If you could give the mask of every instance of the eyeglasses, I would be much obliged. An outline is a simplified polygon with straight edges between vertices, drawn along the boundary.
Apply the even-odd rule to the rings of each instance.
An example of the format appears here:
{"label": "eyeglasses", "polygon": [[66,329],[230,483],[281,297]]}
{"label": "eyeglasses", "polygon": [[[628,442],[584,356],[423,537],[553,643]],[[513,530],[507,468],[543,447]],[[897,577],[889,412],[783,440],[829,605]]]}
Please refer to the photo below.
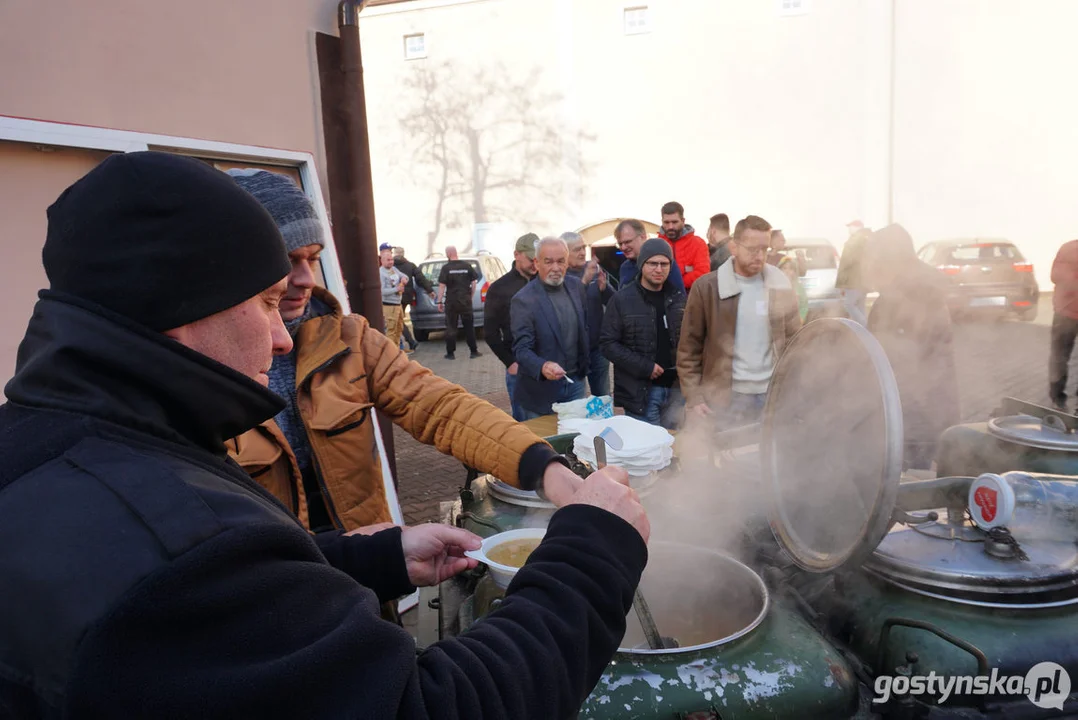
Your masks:
{"label": "eyeglasses", "polygon": [[737,246],[751,256],[762,255],[766,254],[768,248],[766,245],[762,246],[751,247],[742,245]]}
{"label": "eyeglasses", "polygon": [[672,264],[668,262],[650,260],[644,263],[644,268],[655,269],[669,269]]}

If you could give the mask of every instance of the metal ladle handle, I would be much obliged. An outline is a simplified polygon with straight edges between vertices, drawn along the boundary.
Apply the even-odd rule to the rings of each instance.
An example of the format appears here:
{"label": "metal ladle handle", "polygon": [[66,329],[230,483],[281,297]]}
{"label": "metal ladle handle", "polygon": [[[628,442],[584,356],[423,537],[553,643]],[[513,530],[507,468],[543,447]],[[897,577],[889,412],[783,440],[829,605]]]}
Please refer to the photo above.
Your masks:
{"label": "metal ladle handle", "polygon": [[[638,587],[634,593],[633,605],[650,648],[655,649],[664,649],[665,643],[657,628],[649,607]],[[605,438],[596,435],[593,442],[596,458],[597,470],[605,467],[607,463],[606,445]]]}

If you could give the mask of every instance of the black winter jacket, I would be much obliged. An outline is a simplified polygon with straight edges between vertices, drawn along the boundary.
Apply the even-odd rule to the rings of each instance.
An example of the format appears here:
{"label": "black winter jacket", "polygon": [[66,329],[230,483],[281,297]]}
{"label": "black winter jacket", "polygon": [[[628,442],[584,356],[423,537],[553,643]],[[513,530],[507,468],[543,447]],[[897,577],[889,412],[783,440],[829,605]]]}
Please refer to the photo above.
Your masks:
{"label": "black winter jacket", "polygon": [[[601,353],[614,365],[614,404],[635,415],[645,414],[657,349],[656,309],[646,299],[638,276],[632,283],[618,291],[606,308],[600,340]],[[664,291],[668,330],[673,356],[676,359],[686,296],[666,282]]]}
{"label": "black winter jacket", "polygon": [[416,299],[417,295],[417,286],[423,289],[426,293],[430,294],[433,290],[433,286],[423,273],[418,271],[418,265],[402,257],[395,260],[394,267],[404,275],[409,280],[402,294],[401,301],[403,306],[412,305]]}
{"label": "black winter jacket", "polygon": [[518,272],[515,263],[510,270],[491,284],[487,293],[484,314],[484,337],[487,344],[507,368],[516,361],[513,352],[513,339],[510,312],[512,298],[531,280]]}
{"label": "black winter jacket", "polygon": [[928,468],[936,455],[938,440],[943,431],[960,421],[957,370],[950,313],[947,304],[946,289],[936,270],[915,259],[910,262],[901,282],[881,290],[871,309],[867,326],[883,347],[896,377],[902,405],[906,468]]}
{"label": "black winter jacket", "polygon": [[312,535],[226,456],[223,441],[276,414],[282,402],[268,390],[204,356],[98,308],[46,291],[35,308],[0,419],[0,717],[27,718],[554,718],[571,716],[591,690],[617,647],[646,556],[646,547],[628,523],[598,508],[576,505],[555,512],[546,539],[518,574],[502,606],[461,638],[439,642],[417,656],[414,641],[403,629],[378,617],[378,600],[410,591],[397,528],[370,536]]}
{"label": "black winter jacket", "polygon": [[[599,290],[598,276],[594,277],[588,285],[584,286],[584,294],[585,312],[588,328],[589,347],[594,349],[599,347],[604,310],[606,306],[615,294],[609,275],[600,267],[597,271],[606,274],[608,282],[604,290]],[[584,267],[577,270],[569,269],[566,273],[575,277],[583,283]]]}

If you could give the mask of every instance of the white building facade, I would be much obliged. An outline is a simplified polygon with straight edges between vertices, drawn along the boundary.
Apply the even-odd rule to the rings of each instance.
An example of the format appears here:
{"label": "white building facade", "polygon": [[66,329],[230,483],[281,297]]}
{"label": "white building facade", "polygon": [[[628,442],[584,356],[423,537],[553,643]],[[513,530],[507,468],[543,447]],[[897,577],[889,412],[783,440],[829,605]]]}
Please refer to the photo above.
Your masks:
{"label": "white building facade", "polygon": [[657,222],[662,203],[677,199],[701,235],[713,213],[762,215],[791,237],[826,237],[841,247],[847,222],[858,218],[872,228],[901,221],[919,244],[948,237],[1008,238],[1033,262],[1042,289],[1050,289],[1049,266],[1059,245],[1078,236],[1078,205],[1070,199],[1078,157],[1078,92],[1073,84],[1078,56],[1069,50],[1070,33],[1078,24],[1078,1],[1054,0],[404,0],[371,6],[360,15],[379,239],[406,247],[414,260],[455,245],[479,244],[508,260],[517,234],[562,232],[612,217],[634,216]]}

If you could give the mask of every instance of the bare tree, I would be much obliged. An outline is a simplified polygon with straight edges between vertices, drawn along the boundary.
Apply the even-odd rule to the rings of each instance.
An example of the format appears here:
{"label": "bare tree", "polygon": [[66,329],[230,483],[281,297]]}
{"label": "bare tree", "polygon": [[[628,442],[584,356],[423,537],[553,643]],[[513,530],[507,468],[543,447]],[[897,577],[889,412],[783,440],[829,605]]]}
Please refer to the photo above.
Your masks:
{"label": "bare tree", "polygon": [[[511,220],[527,225],[542,214],[564,206],[564,191],[570,181],[580,182],[585,171],[578,148],[592,138],[582,133],[568,139],[560,119],[561,95],[543,90],[540,68],[515,78],[504,66],[470,67],[417,64],[401,87],[401,129],[410,150],[412,176],[428,177],[435,199],[431,229],[428,233],[428,254],[445,225],[481,223]],[[563,156],[567,141],[574,150],[572,160]]]}

